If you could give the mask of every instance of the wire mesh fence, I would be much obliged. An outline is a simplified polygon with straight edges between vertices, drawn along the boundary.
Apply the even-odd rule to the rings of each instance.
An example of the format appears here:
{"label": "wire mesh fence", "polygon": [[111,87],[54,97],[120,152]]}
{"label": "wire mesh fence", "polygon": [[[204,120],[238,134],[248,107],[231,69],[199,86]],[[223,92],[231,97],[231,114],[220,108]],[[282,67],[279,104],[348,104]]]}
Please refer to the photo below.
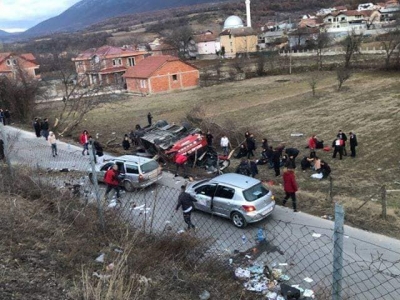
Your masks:
{"label": "wire mesh fence", "polygon": [[[101,170],[101,161],[94,167],[92,154],[88,155],[79,147],[60,142],[57,143],[57,154],[53,153],[49,144],[44,138],[36,138],[33,134],[1,127],[6,159],[14,171],[18,168],[28,170],[35,180],[45,182],[58,189],[69,191],[81,199],[83,205],[98,204],[99,213],[108,211],[138,230],[150,235],[177,234],[188,234],[205,241],[208,245],[207,251],[197,258],[199,264],[211,257],[220,259],[243,283],[246,289],[260,294],[260,298],[266,296],[276,300],[279,293],[283,293],[284,285],[294,286],[303,292],[303,299],[311,298],[320,299],[400,299],[400,253],[396,249],[397,243],[385,248],[379,240],[374,243],[363,237],[355,236],[335,230],[332,223],[327,222],[328,226],[314,226],[306,222],[297,222],[290,218],[281,218],[273,215],[242,230],[237,228],[228,220],[212,214],[195,211],[192,215],[192,221],[196,226],[196,230],[186,232],[182,212],[176,210],[177,200],[180,192],[179,188],[186,180],[180,177],[175,178],[165,171],[163,177],[154,184],[128,192],[123,190],[119,199],[114,195],[106,200],[105,193],[107,187],[103,184],[94,184],[88,176],[95,170]],[[340,270],[334,270],[334,248],[341,255]],[[335,242],[338,238],[343,240],[343,246]],[[260,231],[264,237],[260,241]]]}

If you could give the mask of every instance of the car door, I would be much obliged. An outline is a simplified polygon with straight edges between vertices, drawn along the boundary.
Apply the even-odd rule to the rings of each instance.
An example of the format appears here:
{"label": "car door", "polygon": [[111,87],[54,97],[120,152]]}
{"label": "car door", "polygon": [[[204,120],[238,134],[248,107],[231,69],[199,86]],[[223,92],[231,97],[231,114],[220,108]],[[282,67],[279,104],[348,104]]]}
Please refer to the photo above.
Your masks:
{"label": "car door", "polygon": [[212,202],[217,185],[218,184],[205,184],[195,189],[195,199],[198,201],[195,204],[196,209],[211,213],[212,209]]}
{"label": "car door", "polygon": [[221,216],[228,217],[229,219],[233,206],[234,208],[234,200],[233,200],[235,192],[235,189],[232,188],[224,185],[219,184],[217,188],[214,196],[213,203],[213,212]]}
{"label": "car door", "polygon": [[139,183],[139,168],[137,164],[133,163],[125,163],[125,167],[126,171],[125,175],[125,179],[130,181],[133,185],[138,185]]}
{"label": "car door", "polygon": [[98,181],[100,182],[104,182],[104,178],[105,174],[107,171],[108,170],[114,165],[114,162],[109,162],[105,164],[100,168],[100,170],[97,174]]}

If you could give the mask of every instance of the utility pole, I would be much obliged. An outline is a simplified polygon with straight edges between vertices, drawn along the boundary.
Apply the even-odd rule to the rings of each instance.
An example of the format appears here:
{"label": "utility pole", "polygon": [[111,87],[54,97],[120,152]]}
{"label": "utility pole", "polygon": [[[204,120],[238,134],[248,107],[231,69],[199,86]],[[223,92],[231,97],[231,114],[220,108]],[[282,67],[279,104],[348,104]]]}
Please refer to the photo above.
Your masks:
{"label": "utility pole", "polygon": [[343,247],[344,225],[344,210],[342,205],[335,203],[335,214],[334,233],[333,238],[334,242],[333,265],[333,272],[332,295],[332,300],[342,300],[342,282],[343,278],[342,274],[343,270]]}

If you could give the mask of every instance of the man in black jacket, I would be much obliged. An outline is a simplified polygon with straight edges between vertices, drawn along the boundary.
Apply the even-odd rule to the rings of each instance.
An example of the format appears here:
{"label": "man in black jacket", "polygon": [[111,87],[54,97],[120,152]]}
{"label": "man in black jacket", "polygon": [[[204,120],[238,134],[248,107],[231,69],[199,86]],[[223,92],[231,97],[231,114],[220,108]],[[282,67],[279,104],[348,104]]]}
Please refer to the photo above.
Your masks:
{"label": "man in black jacket", "polygon": [[256,142],[254,138],[253,134],[249,134],[251,135],[246,139],[246,145],[248,153],[247,154],[247,158],[250,159],[250,156],[254,157],[254,152],[252,151],[256,150]]}
{"label": "man in black jacket", "polygon": [[347,137],[345,133],[340,130],[339,131],[337,135],[337,138],[343,140],[343,148],[342,146],[344,156],[347,156],[346,145]]}
{"label": "man in black jacket", "polygon": [[296,165],[295,160],[298,155],[301,152],[296,148],[285,148],[284,151],[287,154],[288,158],[286,167],[293,169],[297,168],[296,167]]}
{"label": "man in black jacket", "polygon": [[349,139],[350,143],[351,156],[352,158],[356,157],[356,146],[358,146],[357,138],[355,134],[351,132],[348,134],[350,135]]}
{"label": "man in black jacket", "polygon": [[281,155],[279,151],[280,150],[276,148],[273,150],[272,159],[273,165],[275,172],[275,176],[280,176],[280,161]]}
{"label": "man in black jacket", "polygon": [[196,226],[192,224],[191,219],[191,212],[193,211],[194,207],[193,202],[197,202],[197,200],[195,199],[189,194],[185,192],[185,187],[183,184],[181,187],[181,192],[178,198],[178,203],[176,207],[176,212],[178,211],[181,206],[182,208],[184,221],[188,226],[188,230],[196,228],[194,227]]}
{"label": "man in black jacket", "polygon": [[41,125],[37,117],[36,119],[35,117],[33,125],[37,138],[40,138],[41,136]]}
{"label": "man in black jacket", "polygon": [[41,125],[42,136],[45,137],[46,140],[48,140],[49,132],[49,125],[48,120],[49,119],[45,118]]}
{"label": "man in black jacket", "polygon": [[241,163],[238,166],[235,173],[247,176],[250,176],[252,173],[251,168],[249,163],[246,159],[242,159]]}

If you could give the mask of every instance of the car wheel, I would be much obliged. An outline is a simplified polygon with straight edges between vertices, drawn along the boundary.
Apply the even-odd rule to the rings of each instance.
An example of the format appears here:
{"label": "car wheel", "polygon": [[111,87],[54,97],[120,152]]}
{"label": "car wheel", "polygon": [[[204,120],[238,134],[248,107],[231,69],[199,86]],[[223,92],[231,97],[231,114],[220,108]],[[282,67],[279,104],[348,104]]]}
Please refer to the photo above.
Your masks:
{"label": "car wheel", "polygon": [[243,228],[247,226],[247,223],[243,215],[238,212],[233,212],[231,216],[231,219],[234,225],[239,228]]}
{"label": "car wheel", "polygon": [[129,181],[125,181],[124,183],[124,187],[127,192],[132,192],[134,191],[134,187],[132,183]]}
{"label": "car wheel", "polygon": [[94,183],[93,173],[89,173],[89,179],[91,183],[91,184],[95,184]]}

